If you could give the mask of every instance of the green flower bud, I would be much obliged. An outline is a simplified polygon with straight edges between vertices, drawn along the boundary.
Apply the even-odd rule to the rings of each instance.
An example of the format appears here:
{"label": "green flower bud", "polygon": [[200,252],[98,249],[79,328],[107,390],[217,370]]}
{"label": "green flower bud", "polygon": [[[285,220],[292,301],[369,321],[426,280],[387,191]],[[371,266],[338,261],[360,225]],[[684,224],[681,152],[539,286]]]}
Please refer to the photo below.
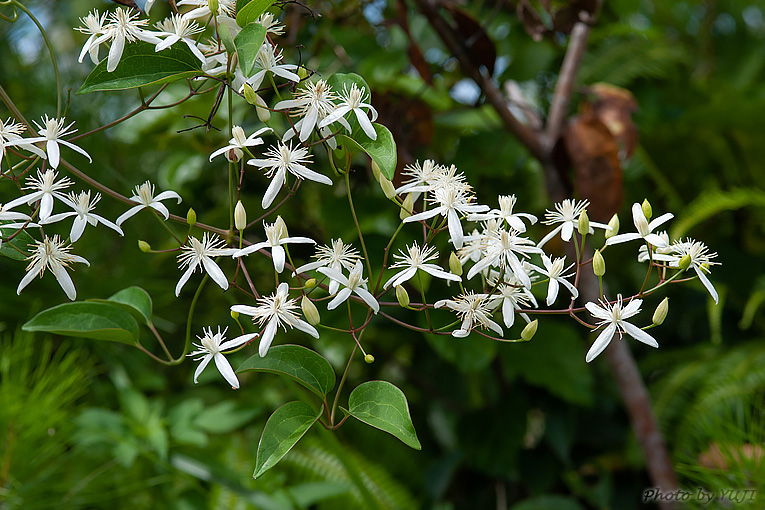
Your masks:
{"label": "green flower bud", "polygon": [[406,307],[410,304],[410,299],[408,293],[405,288],[400,285],[396,285],[396,297],[399,303],[402,307]]}
{"label": "green flower bud", "polygon": [[192,209],[194,208],[190,208],[187,213],[186,220],[188,225],[193,227],[197,221],[197,217],[196,212]]}
{"label": "green flower bud", "polygon": [[685,271],[689,267],[691,262],[691,258],[689,254],[687,254],[681,258],[678,263],[678,267],[681,271]]}
{"label": "green flower bud", "polygon": [[457,276],[462,276],[463,272],[463,268],[459,258],[456,253],[452,252],[449,259],[449,267],[451,272]]}
{"label": "green flower bud", "polygon": [[364,358],[364,361],[368,364],[372,364],[375,360],[374,356],[370,354],[366,354]]}
{"label": "green flower bud", "polygon": [[311,278],[305,282],[304,286],[308,289],[315,287],[315,286],[317,282],[315,278]]}
{"label": "green flower bud", "polygon": [[524,328],[521,333],[521,340],[528,341],[532,339],[536,333],[538,328],[538,319],[536,319],[531,322],[527,324]]}
{"label": "green flower bud", "polygon": [[235,227],[241,231],[245,229],[247,222],[247,218],[246,211],[241,201],[238,201],[235,207],[234,214],[234,219]]}
{"label": "green flower bud", "polygon": [[316,306],[307,296],[303,296],[301,303],[301,308],[305,317],[309,324],[315,326],[320,323],[320,315]]}
{"label": "green flower bud", "polygon": [[208,6],[211,12],[212,13],[217,14],[215,15],[220,14],[219,11],[219,4],[218,0],[208,0]]}
{"label": "green flower bud", "polygon": [[238,322],[239,314],[240,313],[232,310],[230,313],[231,318]]}
{"label": "green flower bud", "polygon": [[611,227],[609,231],[608,228],[605,232],[605,238],[607,239],[618,234],[619,229],[620,225],[618,215],[614,214],[610,220],[607,226]]}
{"label": "green flower bud", "polygon": [[307,78],[308,76],[308,72],[306,68],[301,66],[297,70],[297,74],[300,78],[301,81]]}
{"label": "green flower bud", "polygon": [[414,204],[414,196],[412,193],[408,193],[402,205],[399,215],[401,220],[403,220],[412,215]]}
{"label": "green flower bud", "polygon": [[653,315],[652,320],[653,324],[657,325],[661,325],[664,321],[667,316],[669,307],[668,301],[668,297],[665,297],[660,303],[657,307]]}
{"label": "green flower bud", "polygon": [[138,241],[138,246],[141,251],[145,253],[147,253],[151,251],[151,247],[149,243],[145,241],[141,240]]}
{"label": "green flower bud", "polygon": [[274,225],[278,234],[278,239],[283,239],[289,237],[288,230],[286,224],[280,215],[279,215],[275,221]]}
{"label": "green flower bud", "polygon": [[589,218],[587,214],[586,210],[583,210],[580,215],[578,221],[578,231],[580,235],[584,236],[588,234],[590,229],[590,225]]}
{"label": "green flower bud", "polygon": [[592,260],[594,274],[600,277],[604,275],[606,271],[605,261],[602,255],[599,250],[596,250],[593,256],[593,262]]}
{"label": "green flower bud", "polygon": [[385,194],[386,198],[391,199],[396,195],[395,190],[393,183],[384,176],[380,175],[379,181],[384,194]]}
{"label": "green flower bud", "polygon": [[647,199],[644,199],[643,203],[641,205],[642,210],[647,220],[650,221],[650,220],[652,216],[652,209],[651,205]]}
{"label": "green flower bud", "polygon": [[381,171],[378,164],[373,160],[372,159],[371,166],[372,171],[374,179],[379,182],[380,180],[381,175]]}
{"label": "green flower bud", "polygon": [[258,102],[258,95],[252,87],[246,82],[243,87],[244,94],[245,100],[250,104],[255,106]]}

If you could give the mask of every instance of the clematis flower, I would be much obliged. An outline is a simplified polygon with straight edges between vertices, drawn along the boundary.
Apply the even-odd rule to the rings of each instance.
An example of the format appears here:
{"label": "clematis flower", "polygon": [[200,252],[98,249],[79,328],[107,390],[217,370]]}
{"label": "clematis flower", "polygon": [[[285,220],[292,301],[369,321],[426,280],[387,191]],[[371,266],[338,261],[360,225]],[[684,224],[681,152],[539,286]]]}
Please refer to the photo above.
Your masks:
{"label": "clematis flower", "polygon": [[203,329],[204,335],[203,337],[196,336],[201,341],[193,345],[199,349],[186,356],[198,356],[194,361],[201,361],[194,373],[194,382],[196,385],[199,376],[209,363],[213,358],[217,368],[226,381],[231,385],[232,389],[239,389],[240,385],[233,369],[221,351],[232,349],[244,344],[259,335],[258,333],[243,335],[231,340],[225,341],[226,328],[221,332],[219,326],[216,334],[213,334],[211,328]]}
{"label": "clematis flower", "polygon": [[623,306],[622,296],[618,295],[617,302],[613,304],[601,301],[601,306],[589,301],[585,306],[592,315],[601,321],[596,329],[606,325],[605,329],[598,336],[586,355],[586,362],[589,363],[607,347],[615,333],[618,332],[621,338],[623,331],[637,340],[655,348],[659,347],[657,341],[650,335],[641,329],[625,320],[640,313],[641,299],[632,299],[627,305]]}
{"label": "clematis flower", "polygon": [[415,241],[411,246],[407,247],[407,253],[400,249],[400,254],[394,254],[393,257],[399,260],[390,266],[393,268],[406,268],[388,280],[384,285],[385,290],[391,286],[396,286],[400,285],[414,277],[418,268],[435,277],[453,281],[462,281],[461,277],[445,271],[435,264],[427,262],[438,258],[438,254],[433,247],[424,246],[420,247]]}
{"label": "clematis flower", "polygon": [[27,274],[22,279],[17,289],[17,295],[39,274],[41,278],[47,268],[51,271],[70,300],[76,300],[76,290],[72,281],[66,270],[71,262],[78,262],[90,265],[88,261],[82,257],[69,253],[72,245],[68,245],[56,235],[52,238],[46,236],[42,241],[36,241],[32,248],[32,254],[27,258],[30,262],[26,270]]}
{"label": "clematis flower", "polygon": [[[570,241],[573,233],[578,225],[579,216],[589,205],[589,200],[584,200],[577,202],[574,200],[566,199],[555,205],[556,212],[547,210],[545,215],[546,219],[542,223],[549,225],[560,223],[536,245],[540,248],[556,235],[559,231],[561,234],[561,239],[566,242]],[[594,233],[593,227],[602,228],[608,230],[612,229],[607,225],[591,221],[589,221],[590,226],[589,233]]]}
{"label": "clematis flower", "polygon": [[197,46],[194,36],[204,31],[204,28],[199,26],[196,22],[187,17],[184,17],[178,14],[173,14],[172,16],[159,22],[155,26],[159,31],[154,34],[160,37],[165,36],[165,39],[156,44],[155,49],[158,52],[171,46],[180,41],[184,42],[192,52],[204,65],[206,58]]}
{"label": "clematis flower", "polygon": [[[367,103],[369,96],[365,88],[358,89],[356,83],[352,83],[350,91],[345,87],[341,96],[341,101],[333,112],[327,115],[318,125],[319,129],[336,122],[350,112],[354,113],[364,133],[372,140],[376,140],[377,134],[372,124],[377,118],[378,114],[371,104]],[[371,116],[371,122],[370,120],[363,108],[367,108]],[[348,129],[349,133],[352,130]]]}
{"label": "clematis flower", "polygon": [[270,248],[271,250],[274,269],[279,273],[283,272],[286,258],[286,254],[282,245],[293,243],[310,243],[315,244],[315,241],[306,237],[288,237],[288,233],[285,225],[281,217],[277,217],[277,220],[273,224],[269,225],[264,222],[264,228],[266,235],[266,241],[256,243],[248,247],[234,252],[232,257],[237,258],[248,255],[256,251],[266,248]]}
{"label": "clematis flower", "polygon": [[266,28],[267,32],[274,35],[280,35],[284,33],[284,25],[280,24],[275,18],[273,14],[268,12],[265,12],[259,16],[256,22]]}
{"label": "clematis flower", "polygon": [[70,233],[70,240],[73,244],[80,238],[87,224],[97,226],[99,222],[114,230],[122,236],[124,234],[121,228],[115,224],[99,215],[92,213],[95,206],[100,200],[101,196],[98,192],[91,201],[91,193],[89,189],[88,191],[83,191],[78,195],[73,192],[62,198],[62,201],[74,209],[74,211],[52,215],[40,223],[42,224],[48,224],[57,222],[70,217],[75,216]]}
{"label": "clematis flower", "polygon": [[103,29],[103,34],[92,42],[93,47],[110,40],[111,44],[107,60],[107,72],[111,72],[115,70],[122,56],[126,42],[130,43],[139,39],[155,45],[161,43],[160,39],[156,37],[153,33],[144,29],[148,23],[148,19],[137,19],[138,13],[132,14],[130,10],[119,8],[108,15],[108,24]]}
{"label": "clematis flower", "polygon": [[532,240],[517,235],[515,230],[508,231],[500,229],[489,233],[483,258],[476,263],[468,272],[467,278],[472,279],[476,274],[489,267],[497,267],[506,272],[510,270],[515,277],[527,288],[531,288],[531,280],[524,268],[519,256],[527,258],[533,253],[543,254],[542,250],[533,244]]}
{"label": "clematis flower", "polygon": [[379,312],[379,304],[372,294],[367,290],[366,285],[367,279],[362,278],[363,266],[361,261],[357,261],[355,265],[347,277],[338,270],[328,267],[321,267],[316,270],[344,286],[328,304],[328,311],[337,307],[348,299],[352,293],[356,294],[373,310],[375,314]]}
{"label": "clematis flower", "polygon": [[172,198],[177,199],[177,203],[181,203],[182,199],[175,191],[165,191],[154,197],[154,185],[148,181],[134,188],[134,193],[130,200],[139,204],[133,207],[118,217],[115,223],[119,226],[142,209],[151,208],[160,213],[167,220],[169,217],[169,211],[160,201]]}
{"label": "clematis flower", "polygon": [[189,5],[193,7],[193,9],[184,13],[183,16],[190,19],[196,19],[206,17],[213,15],[222,15],[230,17],[234,17],[235,14],[236,4],[235,0],[217,0],[215,3],[218,9],[213,12],[209,0],[181,0],[175,3],[179,7]]}
{"label": "clematis flower", "polygon": [[[316,82],[306,82],[306,86],[297,91],[294,99],[280,101],[274,106],[274,110],[293,109],[295,115],[302,117],[293,127],[288,130],[283,139],[288,140],[297,133],[301,142],[306,141],[317,123],[332,113],[336,107],[333,101],[337,99],[337,95],[332,91],[331,87],[323,79]],[[342,116],[338,121],[350,132],[350,127]],[[329,128],[324,127],[320,132],[325,137],[330,134]]]}
{"label": "clematis flower", "polygon": [[58,167],[60,160],[60,149],[59,144],[62,144],[85,156],[92,164],[92,160],[86,151],[70,142],[60,139],[62,136],[74,133],[78,130],[69,130],[74,125],[74,121],[64,128],[65,118],[48,118],[47,113],[42,120],[44,127],[33,121],[38,130],[39,137],[33,137],[24,139],[20,138],[4,144],[10,146],[20,145],[25,146],[33,143],[46,142],[46,151],[50,166],[54,169]]}
{"label": "clematis flower", "polygon": [[541,274],[547,276],[549,279],[546,304],[551,307],[557,297],[559,289],[559,284],[563,284],[571,293],[572,299],[576,299],[579,294],[577,288],[565,279],[574,275],[574,273],[564,275],[563,273],[572,267],[573,263],[567,268],[564,267],[565,263],[565,256],[561,258],[556,258],[553,262],[548,256],[543,254],[542,257],[544,268],[534,266],[534,269]]}
{"label": "clematis flower", "polygon": [[642,239],[647,243],[657,247],[662,248],[667,246],[666,240],[660,236],[651,232],[656,228],[661,225],[673,217],[673,213],[666,213],[654,219],[649,224],[640,203],[634,203],[632,209],[633,221],[638,232],[632,233],[619,234],[611,237],[606,240],[606,245],[611,245],[638,239]]}
{"label": "clematis flower", "polygon": [[444,171],[444,167],[438,164],[434,161],[429,159],[424,161],[421,166],[418,161],[412,165],[408,165],[403,168],[403,174],[409,177],[408,182],[396,189],[396,193],[400,195],[409,192],[413,193],[429,191],[430,190],[438,175]]}
{"label": "clematis flower", "polygon": [[215,257],[233,255],[237,250],[229,248],[222,248],[225,243],[217,235],[213,234],[204,233],[202,241],[194,237],[190,237],[187,245],[182,247],[182,253],[178,255],[179,269],[187,268],[177,284],[174,295],[179,296],[181,289],[200,265],[204,268],[216,284],[224,290],[228,289],[229,283],[224,273],[213,259]]}
{"label": "clematis flower", "polygon": [[[251,86],[255,90],[259,89],[264,78],[268,72],[292,82],[296,83],[300,82],[300,77],[292,71],[297,70],[297,66],[293,64],[282,64],[282,53],[266,40],[259,50],[255,58],[254,69],[260,69],[244,82]],[[238,89],[241,93],[244,84]]]}
{"label": "clematis flower", "polygon": [[40,199],[40,208],[39,217],[41,221],[47,220],[50,216],[52,212],[54,203],[54,198],[66,202],[67,198],[60,190],[66,189],[73,183],[66,176],[56,182],[57,172],[49,169],[43,173],[37,170],[37,177],[31,176],[27,178],[27,185],[23,188],[36,190],[31,193],[22,196],[7,203],[6,208],[11,209],[23,203],[30,204]]}
{"label": "clematis flower", "polygon": [[286,326],[308,333],[315,338],[319,338],[319,333],[313,326],[299,318],[295,312],[298,308],[297,299],[288,299],[289,287],[286,282],[281,282],[274,294],[258,299],[259,305],[255,307],[243,305],[235,305],[231,307],[232,311],[253,317],[253,322],[258,322],[260,326],[266,325],[261,337],[259,348],[259,353],[261,357],[265,356],[280,325],[286,331]]}
{"label": "clematis flower", "polygon": [[533,225],[537,222],[536,216],[526,213],[514,213],[513,208],[517,200],[515,195],[502,195],[498,197],[500,209],[494,209],[484,214],[473,214],[467,217],[469,221],[484,221],[490,219],[498,219],[506,222],[508,226],[514,229],[520,233],[524,233],[526,229],[525,225],[522,220],[523,217]]}
{"label": "clematis flower", "polygon": [[446,307],[456,312],[458,316],[462,321],[460,328],[452,332],[452,336],[459,338],[467,337],[476,325],[493,330],[500,335],[504,334],[501,326],[491,319],[491,302],[490,297],[486,294],[476,294],[469,290],[468,292],[459,296],[455,300],[448,299],[437,301],[434,306],[438,308]]}
{"label": "clematis flower", "polygon": [[79,55],[78,62],[82,63],[86,53],[88,53],[94,65],[99,63],[99,45],[101,44],[96,42],[100,36],[104,35],[105,31],[105,23],[107,18],[106,14],[100,15],[98,11],[95,9],[84,18],[80,18],[80,22],[85,26],[74,28],[78,31],[89,36]]}
{"label": "clematis flower", "polygon": [[[318,260],[303,265],[297,268],[293,274],[307,272],[305,271],[315,270],[321,267],[329,267],[341,271],[343,267],[350,272],[356,264],[361,258],[358,251],[350,245],[343,242],[341,238],[336,240],[331,240],[331,246],[318,246],[314,257]],[[339,288],[339,282],[335,280],[330,280],[329,287],[329,294],[334,296]]]}
{"label": "clematis flower", "polygon": [[25,150],[29,151],[44,159],[48,156],[43,151],[25,139],[20,136],[26,129],[21,123],[16,123],[9,117],[6,122],[0,121],[0,163],[1,165],[6,151],[4,147],[13,145]]}
{"label": "clematis flower", "polygon": [[[537,301],[533,295],[528,289],[524,287],[518,279],[511,275],[505,281],[497,286],[497,290],[498,294],[490,296],[489,301],[489,308],[493,310],[501,307],[501,311],[504,323],[506,327],[511,328],[514,323],[515,312],[522,307],[527,307],[531,305],[538,307]],[[491,285],[496,286],[496,277],[488,279]],[[520,313],[527,323],[531,321],[526,314]]]}
{"label": "clematis flower", "polygon": [[654,254],[654,259],[667,262],[672,267],[677,267],[681,259],[688,255],[690,262],[689,267],[693,268],[699,279],[708,291],[717,305],[719,298],[718,293],[705,273],[710,273],[710,265],[719,265],[719,263],[710,261],[716,257],[718,253],[710,253],[707,247],[704,243],[689,238],[685,241],[676,241],[666,249],[666,254],[658,253]]}
{"label": "clematis flower", "polygon": [[[233,126],[232,131],[233,136],[230,140],[228,146],[219,149],[212,153],[210,157],[210,161],[217,156],[225,153],[227,158],[233,161],[239,161],[243,156],[243,150],[247,147],[252,147],[263,144],[263,140],[259,136],[264,133],[272,131],[267,127],[259,130],[248,137],[240,126]],[[228,154],[233,149],[235,158],[232,160]]]}

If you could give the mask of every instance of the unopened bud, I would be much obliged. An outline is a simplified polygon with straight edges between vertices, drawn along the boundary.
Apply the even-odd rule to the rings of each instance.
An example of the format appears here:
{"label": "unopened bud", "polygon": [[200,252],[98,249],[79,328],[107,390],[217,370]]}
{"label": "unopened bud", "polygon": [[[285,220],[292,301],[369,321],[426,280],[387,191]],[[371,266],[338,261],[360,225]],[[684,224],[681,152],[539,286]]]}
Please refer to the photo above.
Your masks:
{"label": "unopened bud", "polygon": [[653,315],[652,320],[653,324],[657,325],[661,325],[664,321],[667,316],[669,307],[668,301],[668,297],[665,297],[660,303],[657,307]]}
{"label": "unopened bud", "polygon": [[605,238],[607,239],[618,234],[619,228],[620,227],[618,215],[614,214],[607,225],[611,228],[606,230],[605,234]]}
{"label": "unopened bud", "polygon": [[414,204],[414,195],[411,193],[409,193],[402,204],[401,209],[399,214],[401,221],[412,215],[413,208]]}
{"label": "unopened bud", "polygon": [[524,328],[521,333],[521,340],[528,341],[532,339],[536,333],[538,328],[538,319],[536,319],[531,322],[527,324]]}
{"label": "unopened bud", "polygon": [[234,212],[234,220],[235,226],[238,230],[243,231],[247,224],[247,217],[245,209],[241,201],[237,201]]}
{"label": "unopened bud", "polygon": [[649,222],[652,216],[652,209],[651,205],[647,199],[644,199],[644,200],[641,205],[641,206],[643,213]]}
{"label": "unopened bud", "polygon": [[297,68],[297,73],[301,81],[307,78],[308,76],[308,72],[306,68],[302,66],[301,66]]}
{"label": "unopened bud", "polygon": [[690,266],[691,262],[691,257],[688,253],[680,259],[678,263],[678,267],[681,271],[685,271]]}
{"label": "unopened bud", "polygon": [[320,315],[316,306],[307,296],[303,296],[301,303],[301,308],[305,317],[309,324],[315,326],[320,323]]}
{"label": "unopened bud", "polygon": [[147,253],[151,251],[151,247],[149,243],[145,241],[141,240],[138,241],[138,246],[141,251],[145,253]]}
{"label": "unopened bud", "polygon": [[189,226],[193,226],[196,224],[197,218],[196,212],[191,208],[190,208],[187,213],[186,219],[187,223]]}
{"label": "unopened bud", "polygon": [[219,14],[219,1],[217,0],[208,0],[208,7],[211,13],[215,14],[215,15]]}
{"label": "unopened bud", "polygon": [[379,182],[380,180],[381,175],[381,171],[378,164],[373,160],[372,159],[371,166],[372,171],[374,179]]}
{"label": "unopened bud", "polygon": [[380,184],[384,194],[385,194],[386,198],[391,199],[396,195],[395,188],[392,182],[384,176],[380,174]]}
{"label": "unopened bud", "polygon": [[405,288],[400,285],[396,285],[396,297],[399,303],[403,307],[408,307],[410,300],[408,293]]}
{"label": "unopened bud", "polygon": [[264,99],[259,95],[256,94],[256,112],[258,117],[260,121],[266,123],[270,120],[271,116],[271,112],[268,108],[268,106]]}
{"label": "unopened bud", "polygon": [[288,230],[286,224],[280,215],[279,215],[275,221],[274,225],[278,234],[278,239],[283,239],[289,237]]}
{"label": "unopened bud", "polygon": [[315,287],[315,286],[317,282],[315,278],[311,278],[305,282],[304,286],[308,289]]}
{"label": "unopened bud", "polygon": [[461,262],[459,258],[456,253],[452,252],[449,259],[449,266],[451,273],[457,276],[462,276],[463,270]]}
{"label": "unopened bud", "polygon": [[236,321],[238,321],[239,316],[239,312],[238,312],[231,310],[230,313],[231,318],[235,320]]}
{"label": "unopened bud", "polygon": [[364,361],[368,364],[372,364],[375,360],[374,356],[370,354],[366,354],[364,358]]}
{"label": "unopened bud", "polygon": [[253,105],[257,105],[258,94],[255,91],[248,83],[245,83],[243,87],[243,91],[245,99],[249,104]]}
{"label": "unopened bud", "polygon": [[602,255],[599,250],[596,250],[593,256],[592,265],[593,263],[593,270],[595,275],[600,277],[604,275],[606,271],[605,261]]}
{"label": "unopened bud", "polygon": [[586,210],[583,210],[579,216],[578,225],[578,231],[580,235],[584,236],[588,234],[590,229],[590,225],[589,218],[587,214]]}

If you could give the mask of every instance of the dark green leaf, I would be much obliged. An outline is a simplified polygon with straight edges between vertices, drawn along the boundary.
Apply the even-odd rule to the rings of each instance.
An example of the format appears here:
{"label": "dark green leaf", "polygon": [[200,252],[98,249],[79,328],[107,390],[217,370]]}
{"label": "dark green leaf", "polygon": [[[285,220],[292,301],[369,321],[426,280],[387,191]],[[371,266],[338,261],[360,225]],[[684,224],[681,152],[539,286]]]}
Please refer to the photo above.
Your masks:
{"label": "dark green leaf", "polygon": [[119,291],[105,300],[90,300],[88,301],[116,303],[122,306],[119,306],[127,311],[140,322],[146,325],[151,324],[152,310],[152,301],[147,291],[137,286],[132,286]]}
{"label": "dark green leaf", "polygon": [[[14,260],[25,260],[27,256],[27,250],[29,245],[35,245],[34,240],[26,231],[22,231],[15,236],[11,241],[3,241],[0,247],[0,254]],[[8,230],[0,230],[0,234],[11,236],[16,229]]]}
{"label": "dark green leaf", "polygon": [[166,83],[195,76],[202,73],[200,61],[185,44],[177,44],[160,52],[155,52],[155,46],[145,41],[138,41],[126,45],[121,59],[115,70],[111,73],[107,71],[107,59],[102,60],[90,74],[76,94],[85,94],[96,91],[121,90]]}
{"label": "dark green leaf", "polygon": [[233,39],[230,28],[225,23],[221,23],[218,28],[218,33],[223,44],[229,54],[232,54],[236,52],[236,46]]}
{"label": "dark green leaf", "polygon": [[266,424],[257,449],[256,464],[253,478],[257,478],[280,461],[318,419],[324,410],[323,405],[317,414],[311,406],[304,402],[294,401],[285,404],[277,409],[271,416]]}
{"label": "dark green leaf", "polygon": [[244,27],[250,23],[256,21],[260,15],[264,13],[274,2],[274,0],[252,0],[239,10],[238,11],[236,17],[236,21],[239,26]]}
{"label": "dark green leaf", "polygon": [[345,89],[350,90],[351,86],[354,82],[359,89],[365,89],[367,94],[371,95],[371,90],[369,86],[362,76],[354,73],[336,73],[328,78],[327,83],[331,86],[333,91],[339,93]]}
{"label": "dark green leaf", "polygon": [[339,141],[343,144],[347,143],[365,152],[379,167],[383,175],[392,180],[395,174],[397,160],[396,145],[392,135],[387,128],[379,124],[373,123],[377,136],[377,140],[372,140],[365,135],[362,131],[355,135],[356,139],[351,138],[346,135],[338,135]]}
{"label": "dark green leaf", "polygon": [[75,302],[64,304],[42,311],[22,326],[22,330],[45,332],[67,336],[119,342],[129,344],[135,344],[139,335],[139,328],[138,324],[131,314],[117,306],[105,303],[93,302]]}
{"label": "dark green leaf", "polygon": [[245,75],[249,77],[254,65],[256,57],[265,40],[266,34],[266,30],[262,25],[252,22],[244,26],[234,39],[235,44],[240,66]]}
{"label": "dark green leaf", "polygon": [[289,376],[322,398],[335,386],[335,373],[328,361],[313,350],[297,345],[281,345],[269,348],[267,356],[263,357],[257,354],[249,358],[237,369],[237,373],[250,370],[270,372]]}
{"label": "dark green leaf", "polygon": [[419,450],[421,446],[412,423],[406,398],[403,392],[396,386],[386,381],[370,381],[360,385],[353,390],[349,398],[349,408],[346,412],[352,416],[369,425],[389,433],[393,435],[412,448]]}

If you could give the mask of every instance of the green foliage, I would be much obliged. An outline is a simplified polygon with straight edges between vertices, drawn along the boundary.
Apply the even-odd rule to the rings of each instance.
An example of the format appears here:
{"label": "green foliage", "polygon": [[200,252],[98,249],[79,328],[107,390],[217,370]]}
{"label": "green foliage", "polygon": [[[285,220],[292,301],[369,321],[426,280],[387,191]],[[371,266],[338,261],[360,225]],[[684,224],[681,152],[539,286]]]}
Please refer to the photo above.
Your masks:
{"label": "green foliage", "polygon": [[24,324],[22,328],[25,331],[34,331],[52,333],[68,336],[132,344],[136,344],[140,333],[138,324],[131,314],[120,307],[101,302],[74,302],[62,304],[41,312]]}
{"label": "green foliage", "polygon": [[412,424],[407,401],[403,392],[394,385],[386,381],[369,381],[358,386],[350,394],[347,413],[357,419],[369,425],[389,433],[393,435],[412,448],[419,450],[421,445]]}
{"label": "green foliage", "polygon": [[284,404],[273,413],[266,424],[258,446],[255,468],[252,478],[257,478],[280,461],[322,415],[324,407],[320,408],[317,414],[309,404],[297,401]]}
{"label": "green foliage", "polygon": [[389,179],[394,179],[397,159],[396,145],[392,135],[386,127],[376,123],[372,123],[377,135],[377,140],[372,140],[361,131],[352,138],[346,135],[337,135],[342,144],[347,144],[354,149],[363,151],[371,158],[373,162],[379,166],[380,170],[385,177]]}
{"label": "green foliage", "polygon": [[[21,261],[26,259],[27,255],[27,250],[30,245],[34,245],[34,240],[26,231],[22,231],[12,239],[8,241],[3,241],[2,245],[0,245],[0,254],[13,260]],[[2,232],[2,222],[0,222],[0,232]]]}
{"label": "green foliage", "polygon": [[249,24],[257,20],[258,17],[271,7],[275,0],[252,0],[241,7],[237,9],[236,20],[237,24],[244,28]]}
{"label": "green foliage", "polygon": [[255,63],[255,59],[266,37],[266,29],[261,25],[254,22],[250,22],[244,26],[238,34],[234,38],[234,42],[239,59],[240,65],[245,73],[249,76]]}
{"label": "green foliage", "polygon": [[726,211],[731,211],[746,207],[765,207],[765,190],[750,188],[741,188],[728,190],[706,190],[699,196],[687,205],[677,216],[672,225],[671,235],[673,239],[678,239],[687,234],[691,229],[709,218]]}
{"label": "green foliage", "polygon": [[260,371],[281,374],[292,378],[322,398],[335,387],[335,373],[328,361],[316,352],[298,345],[281,345],[270,348],[267,357],[261,357],[258,353],[249,358],[237,369],[237,373],[249,371]]}

